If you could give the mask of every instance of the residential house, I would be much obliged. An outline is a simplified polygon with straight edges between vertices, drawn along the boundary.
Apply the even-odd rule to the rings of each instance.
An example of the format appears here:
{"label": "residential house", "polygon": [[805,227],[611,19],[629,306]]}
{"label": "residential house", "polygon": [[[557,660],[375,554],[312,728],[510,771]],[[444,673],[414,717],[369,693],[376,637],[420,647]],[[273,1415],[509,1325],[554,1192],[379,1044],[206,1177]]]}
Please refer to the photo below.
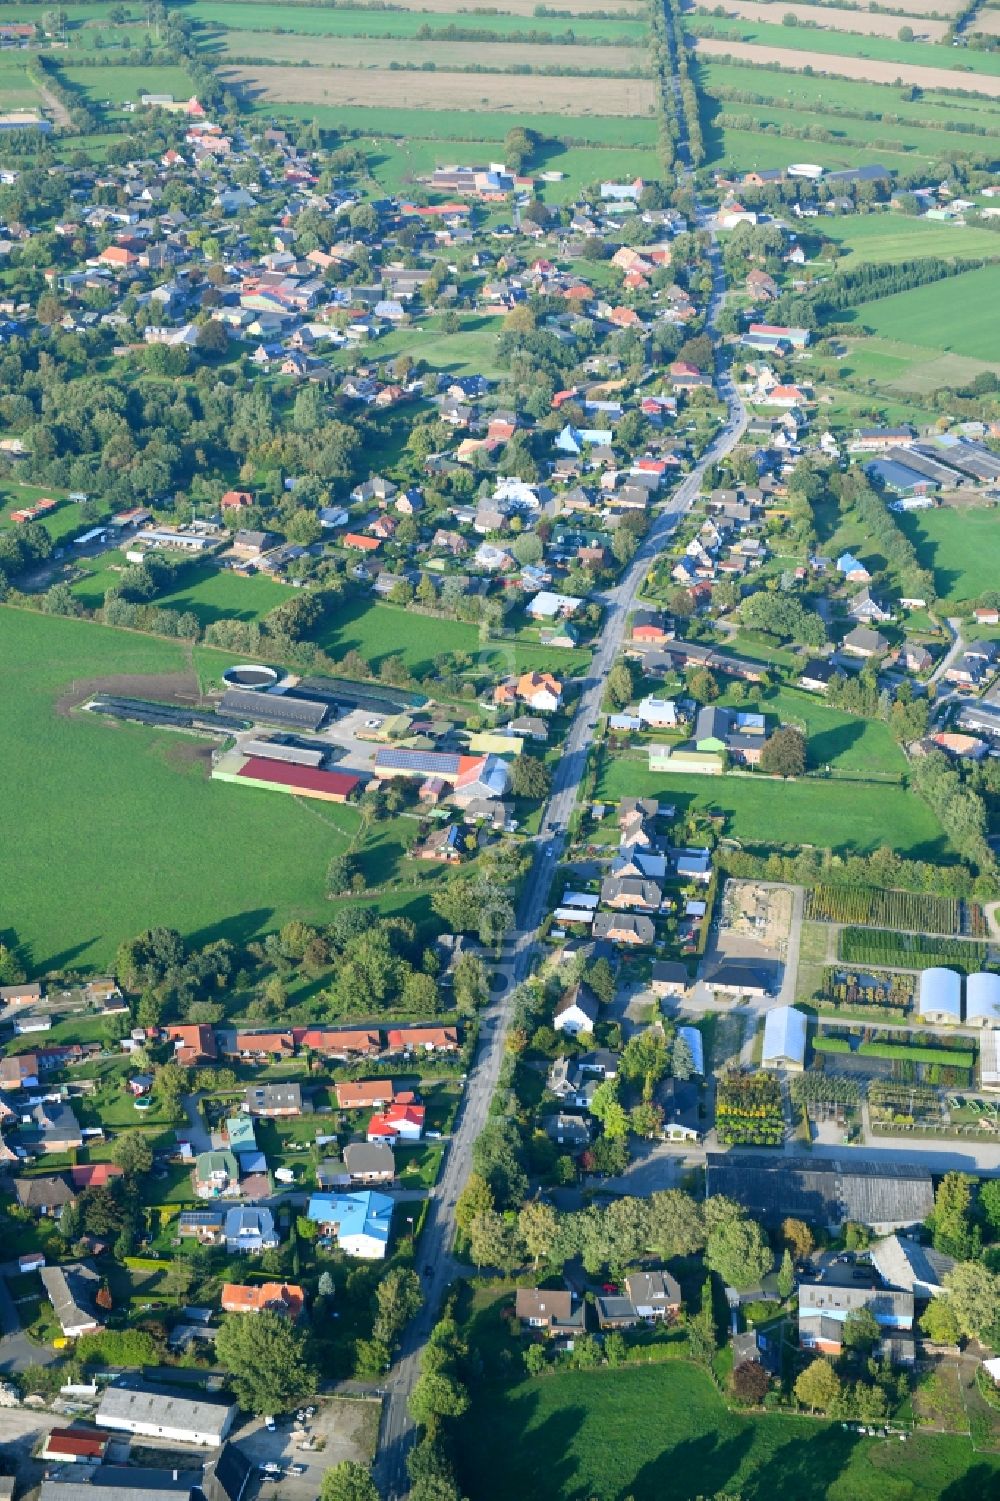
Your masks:
{"label": "residential house", "polygon": [[59,1266],[44,1266],[39,1269],[39,1275],[63,1334],[66,1338],[75,1338],[81,1335],[100,1331],[103,1326],[95,1310],[95,1300],[101,1285],[101,1278],[93,1268],[83,1261]]}
{"label": "residential house", "polygon": [[653,880],[611,874],[602,881],[600,899],[603,906],[611,907],[618,911],[640,911],[654,913],[660,910],[663,895],[661,887]]}
{"label": "residential house", "polygon": [[263,1311],[277,1313],[296,1323],[305,1309],[305,1293],[299,1285],[274,1282],[251,1285],[228,1283],[222,1284],[221,1305],[223,1313],[259,1313]]}
{"label": "residential house", "polygon": [[265,1250],[278,1248],[279,1240],[271,1210],[265,1206],[258,1207],[241,1205],[231,1208],[226,1215],[224,1231],[227,1252],[231,1254],[259,1254]]}
{"label": "residential house", "polygon": [[194,1187],[198,1198],[234,1197],[239,1193],[239,1170],[235,1154],[229,1149],[207,1151],[199,1154],[196,1159],[194,1175]]}
{"label": "residential house", "polygon": [[182,1211],[177,1222],[178,1234],[181,1239],[194,1239],[205,1245],[220,1245],[224,1239],[225,1212],[221,1209]]}
{"label": "residential house", "polygon": [[560,1112],[545,1118],[543,1125],[545,1133],[554,1144],[567,1147],[574,1152],[583,1151],[590,1143],[591,1135],[589,1126],[585,1119],[581,1116]]}
{"label": "residential house", "polygon": [[395,1161],[391,1144],[382,1140],[369,1140],[362,1142],[351,1142],[344,1148],[343,1159],[344,1168],[350,1183],[363,1185],[390,1184],[395,1176]]}
{"label": "residential house", "polygon": [[339,1081],[335,1087],[338,1105],[342,1109],[355,1109],[374,1108],[391,1103],[395,1094],[395,1085],[393,1080],[364,1080],[362,1081]]}
{"label": "residential house", "polygon": [[653,965],[650,983],[651,990],[659,997],[684,997],[691,983],[690,976],[686,965],[679,961],[656,960]]}
{"label": "residential house", "polygon": [[425,1106],[397,1100],[378,1113],[374,1113],[369,1120],[366,1136],[368,1142],[386,1141],[391,1143],[397,1140],[408,1142],[419,1141],[423,1133],[425,1116]]}
{"label": "residential house", "polygon": [[19,1206],[39,1217],[59,1218],[64,1207],[75,1199],[75,1195],[68,1181],[61,1174],[51,1176],[23,1177],[15,1179],[14,1188]]}
{"label": "residential house", "polygon": [[390,1053],[407,1053],[415,1051],[457,1053],[460,1049],[461,1044],[457,1026],[419,1026],[415,1027],[390,1029],[386,1036],[386,1050]]}
{"label": "residential house", "polygon": [[524,1329],[542,1331],[549,1336],[571,1336],[584,1334],[586,1326],[586,1305],[582,1301],[578,1302],[574,1293],[568,1290],[547,1290],[520,1288],[516,1292],[515,1309],[516,1317]]}
{"label": "residential house", "polygon": [[599,1014],[599,1000],[581,979],[571,987],[556,1005],[553,1021],[553,1028],[557,1031],[566,1033],[571,1036],[577,1036],[583,1032],[592,1033]]}
{"label": "residential house", "polygon": [[352,1193],[317,1193],[310,1198],[307,1213],[309,1219],[320,1226],[320,1234],[325,1238],[334,1239],[347,1254],[367,1259],[384,1259],[387,1253],[393,1208],[393,1199],[371,1190]]}
{"label": "residential house", "polygon": [[859,625],[845,636],[841,649],[848,655],[865,660],[884,654],[888,650],[889,642],[880,632]]}
{"label": "residential house", "polygon": [[244,1109],[256,1116],[269,1119],[297,1117],[303,1114],[303,1103],[301,1087],[298,1083],[291,1084],[272,1084],[247,1087]]}

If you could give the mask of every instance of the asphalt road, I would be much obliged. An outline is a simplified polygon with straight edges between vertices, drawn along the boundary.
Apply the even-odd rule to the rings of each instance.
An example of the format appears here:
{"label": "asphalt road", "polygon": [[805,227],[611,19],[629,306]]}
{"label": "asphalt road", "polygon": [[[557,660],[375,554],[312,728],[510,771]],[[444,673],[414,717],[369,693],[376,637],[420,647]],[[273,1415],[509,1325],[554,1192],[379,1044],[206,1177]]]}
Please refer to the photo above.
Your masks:
{"label": "asphalt road", "polygon": [[[719,365],[716,383],[728,406],[727,422],[703,457],[667,500],[620,582],[603,596],[604,615],[601,633],[556,772],[533,862],[522,896],[515,930],[507,937],[498,968],[506,983],[483,1014],[480,1040],[444,1162],[443,1173],[432,1197],[418,1252],[425,1303],[404,1334],[398,1362],[388,1380],[374,1474],[383,1498],[397,1501],[408,1492],[406,1456],[416,1434],[406,1407],[419,1373],[420,1354],[459,1269],[451,1254],[455,1231],[454,1205],[469,1174],[474,1144],[483,1129],[499,1075],[507,1029],[511,1020],[513,990],[528,975],[535,933],[545,913],[553,873],[564,850],[567,826],[574,806],[598,716],[606,677],[620,650],[626,625],[651,562],[662,550],[681,517],[698,495],[704,470],[733,450],[746,428],[746,412],[728,372]],[[726,292],[721,257],[712,239],[713,288],[708,311],[708,326],[713,331]],[[699,227],[706,227],[705,217],[699,213]]]}

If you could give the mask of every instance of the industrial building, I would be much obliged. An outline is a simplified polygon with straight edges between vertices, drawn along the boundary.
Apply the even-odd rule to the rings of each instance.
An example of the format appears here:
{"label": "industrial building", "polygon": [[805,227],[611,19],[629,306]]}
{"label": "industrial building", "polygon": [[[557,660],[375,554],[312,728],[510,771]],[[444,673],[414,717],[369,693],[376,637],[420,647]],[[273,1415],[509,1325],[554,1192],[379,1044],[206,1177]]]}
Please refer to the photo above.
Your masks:
{"label": "industrial building", "polygon": [[102,1427],[146,1437],[213,1448],[219,1446],[228,1433],[236,1413],[233,1403],[211,1401],[201,1397],[187,1396],[174,1390],[148,1386],[109,1387],[105,1391],[96,1415],[96,1422]]}
{"label": "industrial building", "polygon": [[722,1195],[732,1199],[768,1225],[777,1225],[790,1215],[834,1230],[849,1220],[866,1225],[882,1235],[922,1223],[933,1210],[934,1198],[931,1174],[924,1168],[894,1163],[879,1164],[853,1159],[832,1159],[752,1153],[707,1153],[706,1195]]}
{"label": "industrial building", "polygon": [[228,688],[223,696],[218,710],[221,714],[296,730],[317,731],[326,719],[329,709],[327,704],[285,693],[258,692],[239,688]]}

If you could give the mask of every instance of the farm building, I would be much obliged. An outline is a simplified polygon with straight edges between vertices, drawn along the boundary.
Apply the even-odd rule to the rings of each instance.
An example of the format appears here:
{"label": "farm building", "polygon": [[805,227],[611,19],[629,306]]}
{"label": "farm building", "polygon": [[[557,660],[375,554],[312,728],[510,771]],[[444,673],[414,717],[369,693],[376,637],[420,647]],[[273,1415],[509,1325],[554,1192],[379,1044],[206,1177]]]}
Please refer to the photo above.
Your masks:
{"label": "farm building", "polygon": [[782,1006],[769,1011],[765,1019],[762,1066],[766,1068],[782,1068],[800,1073],[804,1068],[807,1033],[807,1019],[804,1013],[791,1006]]}
{"label": "farm building", "polygon": [[283,693],[268,693],[229,688],[224,694],[219,707],[220,713],[238,718],[276,725],[288,729],[317,731],[328,714],[328,704]]}
{"label": "farm building", "polygon": [[209,1401],[201,1397],[188,1397],[174,1390],[149,1387],[123,1388],[109,1387],[105,1391],[95,1419],[102,1427],[172,1442],[189,1443],[205,1447],[217,1447],[229,1432],[235,1413],[233,1403]]}
{"label": "farm building", "polygon": [[886,1286],[908,1292],[917,1298],[928,1299],[946,1294],[945,1276],[955,1265],[955,1260],[906,1236],[892,1235],[876,1243],[871,1249],[871,1262]]}
{"label": "farm building", "polygon": [[213,779],[332,802],[345,803],[355,794],[361,784],[360,778],[353,774],[256,756],[245,759],[235,753],[224,758],[212,768]]}
{"label": "farm building", "polygon": [[940,1024],[957,1023],[961,1022],[961,975],[956,971],[941,967],[932,967],[923,971],[920,976],[918,998],[918,1011],[921,1021]]}
{"label": "farm building", "polygon": [[760,1153],[741,1153],[738,1158],[710,1151],[707,1156],[706,1195],[720,1194],[733,1199],[767,1224],[777,1224],[790,1215],[834,1230],[848,1220],[867,1225],[883,1236],[923,1222],[933,1209],[933,1183],[927,1169],[894,1163],[879,1164],[843,1159],[815,1159],[808,1157],[773,1157]]}
{"label": "farm building", "polygon": [[978,972],[969,976],[966,985],[966,1022],[970,1025],[986,1028],[1000,1027],[1000,975],[989,972]]}

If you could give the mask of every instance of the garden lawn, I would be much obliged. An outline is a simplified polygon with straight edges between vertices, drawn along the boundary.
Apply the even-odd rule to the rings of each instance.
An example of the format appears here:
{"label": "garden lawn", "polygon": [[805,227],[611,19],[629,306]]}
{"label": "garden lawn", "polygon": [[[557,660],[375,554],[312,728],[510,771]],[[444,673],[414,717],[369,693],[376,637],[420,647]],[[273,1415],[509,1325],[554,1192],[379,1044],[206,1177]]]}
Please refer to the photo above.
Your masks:
{"label": "garden lawn", "polygon": [[1000,265],[994,265],[884,298],[877,302],[862,305],[855,309],[855,319],[879,336],[986,360],[996,360],[998,352],[994,321],[984,316],[984,310],[1000,304]]}
{"label": "garden lawn", "polygon": [[832,780],[775,781],[747,776],[709,777],[683,773],[650,772],[644,761],[617,759],[605,767],[596,795],[612,802],[624,797],[654,795],[678,808],[679,814],[689,810],[719,814],[725,818],[725,833],[752,846],[805,845],[863,854],[888,844],[903,856],[932,860],[949,859],[953,855],[945,835],[933,814],[914,794],[901,787]]}
{"label": "garden lawn", "polygon": [[292,592],[292,586],[258,574],[247,577],[210,565],[187,570],[179,587],[170,593],[157,597],[154,603],[157,607],[169,608],[179,612],[189,611],[195,614],[203,627],[224,617],[248,621],[259,621],[274,607],[288,600]]}
{"label": "garden lawn", "polygon": [[298,800],[209,780],[205,741],[55,710],[55,701],[72,683],[124,673],[157,674],[188,669],[182,646],[96,625],[6,608],[0,611],[0,759],[8,792],[0,854],[1,921],[29,948],[34,972],[56,967],[109,968],[118,943],[154,923],[175,927],[200,943],[219,936],[241,941],[295,918],[321,922],[331,910],[323,895],[326,864],[348,844],[342,816],[337,825]]}
{"label": "garden lawn", "polygon": [[1000,570],[1000,516],[992,509],[942,507],[924,512],[901,514],[899,522],[916,550],[920,564],[933,572],[936,592],[940,598],[950,602],[975,598],[987,590],[995,588]]}
{"label": "garden lawn", "polygon": [[771,1501],[776,1495],[802,1501],[974,1501],[995,1494],[1000,1481],[1000,1455],[974,1453],[969,1439],[921,1434],[907,1441],[862,1439],[839,1424],[777,1414],[744,1415],[729,1411],[705,1374],[686,1362],[674,1361],[646,1367],[561,1373],[503,1389],[491,1384],[476,1389],[471,1410],[455,1427],[462,1489],[474,1501],[581,1501],[585,1498],[690,1501],[697,1496],[738,1493],[745,1501]]}

